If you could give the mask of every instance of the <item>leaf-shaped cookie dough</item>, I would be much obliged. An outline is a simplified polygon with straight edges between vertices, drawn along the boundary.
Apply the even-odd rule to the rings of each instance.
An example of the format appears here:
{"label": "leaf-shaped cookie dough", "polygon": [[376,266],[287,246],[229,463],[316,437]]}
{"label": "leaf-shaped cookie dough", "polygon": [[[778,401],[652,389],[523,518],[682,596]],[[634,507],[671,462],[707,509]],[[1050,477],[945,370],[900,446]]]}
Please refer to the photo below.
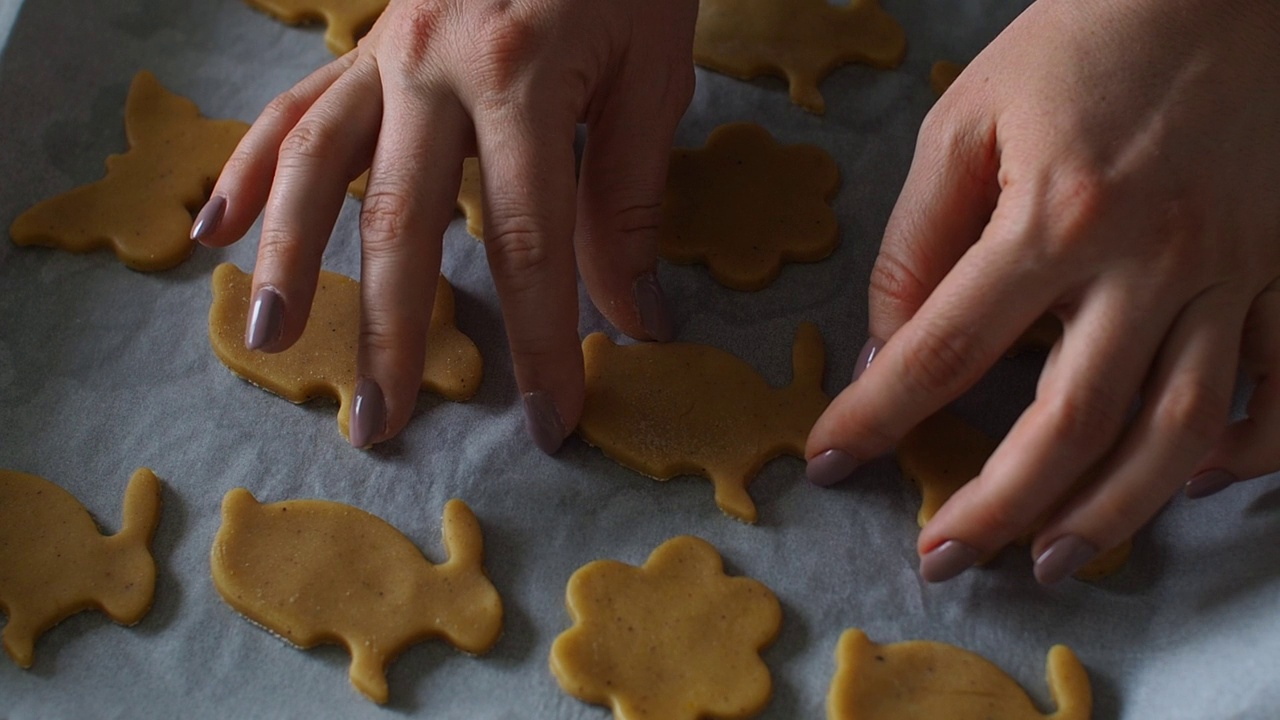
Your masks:
{"label": "leaf-shaped cookie dough", "polygon": [[763,709],[771,696],[771,675],[758,653],[776,639],[781,623],[781,606],[769,588],[751,578],[726,576],[719,553],[708,543],[695,537],[681,536],[664,542],[640,568],[609,560],[599,560],[582,567],[571,576],[565,598],[573,625],[554,641],[549,661],[562,690],[586,702],[611,706],[616,720],[695,720],[712,717],[729,720],[752,717]]}
{"label": "leaf-shaped cookie dough", "polygon": [[747,79],[766,74],[784,77],[789,83],[792,102],[815,114],[825,113],[825,102],[817,86],[824,77],[841,64],[856,62],[879,68],[894,68],[902,61],[906,47],[905,33],[899,24],[873,0],[853,0],[847,5],[835,5],[825,0],[701,0],[695,33],[694,59],[697,64],[740,79]]}
{"label": "leaf-shaped cookie dough", "polygon": [[366,33],[387,6],[389,0],[245,0],[251,5],[288,24],[295,25],[322,22],[326,24],[325,42],[328,49],[335,55],[341,56],[356,47],[358,37]]}
{"label": "leaf-shaped cookie dough", "polygon": [[[286,351],[272,354],[248,350],[243,342],[250,301],[251,276],[224,262],[213,272],[213,300],[209,317],[211,346],[221,361],[237,375],[296,404],[321,396],[339,399],[338,424],[343,435],[348,436],[349,413],[356,382],[356,353],[359,331],[359,283],[347,277],[322,270],[306,328],[297,342]],[[482,375],[482,359],[474,343],[454,325],[454,301],[451,287],[443,276],[439,278],[428,336],[422,387],[453,401],[466,401],[477,391]]]}
{"label": "leaf-shaped cookie dough", "polygon": [[9,233],[17,245],[43,245],[80,253],[102,248],[111,248],[122,262],[135,270],[154,271],[175,267],[190,255],[195,243],[190,238],[193,211],[200,210],[223,166],[249,126],[241,121],[203,119],[194,103],[165,90],[151,73],[144,71],[135,75],[126,101],[125,126],[130,149],[127,153],[107,157],[105,178],[39,203],[15,219]]}
{"label": "leaf-shaped cookie dough", "polygon": [[812,145],[779,145],[765,129],[752,123],[736,123],[715,128],[703,149],[675,149],[671,155],[659,234],[659,254],[673,263],[705,263],[716,280],[729,288],[746,291],[762,289],[778,277],[783,262],[813,262],[829,256],[838,242],[836,216],[830,204],[841,181],[836,163],[824,150]]}

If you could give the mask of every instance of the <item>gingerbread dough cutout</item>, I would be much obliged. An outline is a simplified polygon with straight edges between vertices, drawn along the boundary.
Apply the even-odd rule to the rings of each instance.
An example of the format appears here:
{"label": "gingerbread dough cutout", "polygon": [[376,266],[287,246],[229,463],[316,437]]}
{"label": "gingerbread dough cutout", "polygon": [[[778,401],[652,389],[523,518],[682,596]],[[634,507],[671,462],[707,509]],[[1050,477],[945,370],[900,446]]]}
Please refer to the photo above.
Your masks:
{"label": "gingerbread dough cutout", "polygon": [[714,484],[716,504],[728,515],[753,524],[758,512],[745,487],[767,461],[785,453],[802,459],[808,432],[830,401],[821,388],[825,353],[817,327],[806,322],[799,327],[793,348],[794,381],[785,388],[772,388],[753,368],[729,353],[707,345],[688,343],[640,343],[619,347],[603,334],[591,334],[583,343],[586,378],[585,405],[577,431],[589,443],[620,464],[662,481],[681,474],[702,475]]}
{"label": "gingerbread dough cutout", "polygon": [[[288,350],[276,354],[248,350],[243,342],[250,303],[251,276],[226,262],[213,270],[213,299],[209,319],[211,344],[216,355],[232,372],[255,385],[298,404],[322,396],[339,400],[338,423],[343,436],[348,436],[349,414],[356,382],[356,352],[359,331],[360,283],[336,273],[321,271],[310,317],[301,338]],[[451,287],[442,275],[438,281],[423,370],[422,387],[457,403],[471,398],[478,389],[483,369],[481,356],[473,341],[454,326],[454,301]]]}
{"label": "gingerbread dough cutout", "polygon": [[981,656],[951,645],[927,641],[909,641],[882,645],[871,642],[861,630],[851,628],[842,634],[835,653],[837,666],[828,697],[828,720],[1043,720],[1089,720],[1093,698],[1087,673],[1070,648],[1057,644],[1050,649],[1046,664],[1046,679],[1057,711],[1043,715],[1019,685],[999,668]]}
{"label": "gingerbread dough cutout", "polygon": [[125,491],[123,519],[119,533],[104,537],[87,510],[66,490],[38,476],[0,469],[0,609],[8,618],[3,630],[3,647],[11,659],[25,669],[34,663],[34,645],[39,636],[70,615],[97,608],[118,624],[130,626],[139,622],[151,608],[157,571],[149,547],[160,516],[160,483],[151,471],[143,467],[133,474]]}
{"label": "gingerbread dough cutout", "polygon": [[151,73],[144,71],[135,76],[126,101],[125,128],[130,150],[107,158],[105,178],[39,203],[16,218],[9,231],[14,242],[21,246],[40,245],[81,253],[109,247],[126,266],[139,271],[158,271],[174,267],[190,256],[195,244],[189,237],[193,214],[203,206],[223,166],[249,126],[237,120],[211,120],[202,118],[195,103],[165,90]]}
{"label": "gingerbread dough cutout", "polygon": [[659,254],[676,264],[705,263],[716,280],[731,289],[750,291],[763,289],[779,275],[783,262],[813,262],[830,256],[838,241],[836,217],[831,205],[841,180],[836,162],[823,150],[813,145],[780,145],[763,127],[750,123],[735,123],[715,128],[703,149],[675,149],[671,155],[659,234]]}
{"label": "gingerbread dough cutout", "polygon": [[356,47],[357,39],[367,33],[386,7],[388,0],[245,0],[252,6],[287,24],[300,25],[321,22],[326,24],[325,42],[329,51],[338,56],[343,55]]}
{"label": "gingerbread dough cutout", "polygon": [[551,669],[564,692],[590,703],[611,706],[616,720],[697,720],[701,718],[737,719],[751,717],[763,710],[771,697],[771,677],[759,653],[776,639],[781,623],[781,606],[772,592],[753,578],[725,576],[720,556],[711,544],[691,536],[679,536],[660,545],[640,568],[609,560],[594,561],[576,571],[567,585],[566,602],[573,625],[554,641],[550,656]]}
{"label": "gingerbread dough cutout", "polygon": [[824,114],[825,102],[817,86],[822,79],[840,65],[855,62],[886,69],[898,66],[905,55],[906,39],[902,27],[873,0],[852,0],[848,5],[836,6],[824,0],[702,0],[699,7],[694,44],[694,60],[697,64],[739,79],[748,79],[767,74],[785,78],[789,83],[791,101],[812,113]]}
{"label": "gingerbread dough cutout", "polygon": [[952,61],[942,60],[936,62],[931,66],[930,77],[930,84],[935,93],[940,96],[945,92],[958,77],[966,66]]}
{"label": "gingerbread dough cutout", "polygon": [[[460,187],[455,206],[465,215],[467,232],[476,240],[483,241],[483,224],[481,176],[479,161],[475,156],[464,159]],[[363,199],[367,190],[368,170],[348,185],[348,193],[358,199]]]}
{"label": "gingerbread dough cutout", "polygon": [[379,705],[388,701],[387,667],[405,648],[438,636],[464,652],[481,655],[495,644],[501,631],[503,612],[500,596],[482,570],[483,543],[480,527],[472,511],[459,499],[447,502],[443,516],[443,536],[449,559],[444,564],[431,564],[411,541],[384,520],[349,505],[320,500],[294,500],[261,505],[246,489],[236,488],[225,494],[222,507],[222,521],[210,553],[213,583],[226,603],[244,616],[303,650],[324,643],[339,643],[351,653],[350,682],[361,693]]}
{"label": "gingerbread dough cutout", "polygon": [[[949,498],[970,480],[978,476],[986,462],[998,445],[997,441],[944,409],[924,420],[904,436],[896,450],[897,461],[904,478],[916,485],[923,496],[917,519],[922,529]],[[1122,569],[1131,553],[1132,541],[1127,540],[1114,548],[1102,553],[1074,574],[1077,579],[1093,581],[1102,579]],[[1025,537],[1018,540],[1018,544],[1029,544],[1030,538]]]}

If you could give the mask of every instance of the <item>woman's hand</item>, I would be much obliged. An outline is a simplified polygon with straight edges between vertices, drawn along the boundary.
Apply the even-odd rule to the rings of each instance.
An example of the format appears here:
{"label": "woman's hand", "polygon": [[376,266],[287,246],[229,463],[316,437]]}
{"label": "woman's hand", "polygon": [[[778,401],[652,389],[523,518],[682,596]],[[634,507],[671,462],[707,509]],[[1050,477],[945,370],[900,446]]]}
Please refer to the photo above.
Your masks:
{"label": "woman's hand", "polygon": [[[666,340],[673,331],[655,271],[657,228],[672,136],[693,92],[692,45],[697,0],[393,0],[357,49],[314,73],[267,106],[231,158],[193,229],[193,237],[208,245],[227,245],[241,237],[265,207],[246,342],[251,348],[276,353],[296,342],[307,321],[323,253],[350,180],[372,165],[360,219],[362,302],[357,387],[350,426],[351,444],[362,447],[392,437],[405,425],[415,404],[441,256],[441,236],[451,219],[464,157],[481,156],[486,251],[504,316],[516,375],[532,437],[545,452],[553,452],[577,422],[583,400],[583,368],[579,341],[576,271],[580,271],[593,302],[613,324],[635,338]],[[588,135],[579,184],[575,180],[574,135],[577,122],[586,122]]]}
{"label": "woman's hand", "polygon": [[[1183,485],[1194,497],[1280,468],[1280,5],[1274,0],[1039,0],[969,66],[926,118],[908,179],[888,225],[870,287],[870,342],[860,361],[866,371],[834,401],[812,431],[807,450],[810,478],[823,485],[846,477],[859,463],[889,451],[911,427],[974,385],[1040,314],[1051,311],[1064,321],[1065,334],[1050,354],[1032,402],[978,476],[950,499],[918,537],[922,576],[934,582],[947,579],[1031,530],[1036,576],[1053,584],[1131,535]],[[1247,419],[1228,426],[1229,405],[1238,366],[1257,380]]]}

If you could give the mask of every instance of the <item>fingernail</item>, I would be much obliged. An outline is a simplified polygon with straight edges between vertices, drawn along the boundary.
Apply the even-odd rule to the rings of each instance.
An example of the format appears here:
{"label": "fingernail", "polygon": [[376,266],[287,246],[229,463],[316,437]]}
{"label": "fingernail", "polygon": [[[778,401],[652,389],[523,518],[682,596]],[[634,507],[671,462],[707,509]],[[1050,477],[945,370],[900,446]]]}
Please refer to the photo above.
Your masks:
{"label": "fingernail", "polygon": [[860,464],[850,455],[840,450],[833,449],[824,452],[809,460],[806,467],[806,475],[809,482],[819,486],[830,486],[848,478]]}
{"label": "fingernail", "polygon": [[283,300],[277,292],[269,286],[263,286],[258,291],[253,300],[248,324],[246,328],[245,344],[248,350],[258,350],[280,339],[283,327]]}
{"label": "fingernail", "polygon": [[352,445],[358,448],[368,447],[376,436],[386,431],[387,413],[384,395],[378,383],[369,378],[362,377],[357,381],[349,424],[349,438]]}
{"label": "fingernail", "polygon": [[857,359],[850,383],[856,382],[874,359],[884,344],[884,341],[879,338],[872,336],[866,342],[862,348]]}
{"label": "fingernail", "polygon": [[957,576],[973,566],[981,556],[978,550],[960,541],[954,540],[947,540],[921,557],[919,569],[920,574],[925,581],[932,583],[944,582]]}
{"label": "fingernail", "polygon": [[523,401],[527,430],[537,446],[548,455],[554,454],[562,444],[565,436],[564,424],[550,396],[540,390],[523,394]]}
{"label": "fingernail", "polygon": [[1080,569],[1098,554],[1098,548],[1076,535],[1066,535],[1057,539],[1036,558],[1034,566],[1034,574],[1039,583],[1048,586],[1057,584]]}
{"label": "fingernail", "polygon": [[216,231],[223,217],[226,207],[226,199],[219,195],[213,195],[198,213],[190,232],[190,239],[201,242]]}
{"label": "fingernail", "polygon": [[668,342],[674,338],[673,321],[665,297],[655,273],[650,272],[641,275],[633,283],[633,297],[642,327],[655,341]]}
{"label": "fingernail", "polygon": [[1213,495],[1225,489],[1239,480],[1235,475],[1223,469],[1215,469],[1205,471],[1197,475],[1187,482],[1184,487],[1184,495],[1190,499],[1199,499]]}

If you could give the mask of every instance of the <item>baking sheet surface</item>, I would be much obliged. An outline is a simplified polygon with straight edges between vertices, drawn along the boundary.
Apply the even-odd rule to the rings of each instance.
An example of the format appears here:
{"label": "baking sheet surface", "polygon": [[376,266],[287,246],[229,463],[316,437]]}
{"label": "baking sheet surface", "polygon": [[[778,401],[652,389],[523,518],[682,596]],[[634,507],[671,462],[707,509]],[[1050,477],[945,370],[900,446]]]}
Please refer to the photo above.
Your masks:
{"label": "baking sheet surface", "polygon": [[[777,592],[785,610],[783,634],[765,654],[776,688],[765,718],[822,717],[838,634],[856,625],[880,642],[924,638],[955,643],[989,657],[1045,702],[1044,660],[1051,643],[1075,648],[1093,678],[1098,718],[1266,718],[1280,705],[1280,484],[1274,476],[1196,503],[1177,500],[1137,539],[1129,567],[1106,582],[1042,589],[1032,582],[1025,550],[1007,551],[995,564],[939,586],[925,586],[915,573],[916,496],[889,461],[874,462],[855,481],[828,491],[806,485],[800,460],[777,459],[749,486],[761,512],[753,528],[720,515],[705,480],[682,478],[661,485],[618,466],[576,439],[550,459],[526,439],[497,304],[480,245],[468,237],[459,218],[446,236],[444,270],[457,290],[458,325],[477,342],[486,360],[485,380],[473,401],[458,405],[425,395],[403,436],[368,453],[350,449],[337,432],[333,404],[292,405],[236,379],[211,353],[206,335],[210,270],[221,261],[253,266],[259,226],[229,250],[202,249],[173,271],[145,275],[127,270],[105,252],[82,256],[0,242],[0,466],[43,475],[76,494],[108,532],[118,528],[125,480],[137,466],[151,466],[164,480],[163,513],[155,544],[159,575],[154,609],[137,627],[119,628],[95,612],[76,615],[42,637],[28,672],[0,659],[0,717],[261,717],[606,718],[608,712],[563,695],[546,667],[550,643],[567,625],[562,593],[573,570],[601,556],[638,565],[662,540],[696,533],[719,547],[731,572],[756,577]],[[827,340],[829,393],[842,388],[865,336],[866,284],[882,229],[908,167],[919,122],[934,99],[926,77],[934,59],[969,60],[1026,2],[884,0],[909,32],[907,62],[892,72],[845,67],[822,84],[829,112],[820,119],[789,105],[781,81],[740,82],[699,69],[697,95],[679,130],[678,144],[697,147],[719,123],[752,119],[784,141],[817,143],[836,157],[843,178],[836,204],[842,244],[827,262],[791,266],[764,292],[745,294],[723,289],[700,267],[660,267],[681,340],[711,343],[740,355],[778,385],[789,380],[791,339],[800,320],[815,321]],[[462,497],[476,511],[485,533],[486,567],[507,605],[505,633],[490,655],[473,659],[437,641],[415,646],[390,667],[391,704],[376,708],[347,685],[345,652],[333,647],[297,652],[242,619],[219,599],[209,579],[208,554],[224,492],[246,486],[264,501],[314,496],[351,503],[386,518],[438,562],[440,513],[447,498]],[[125,149],[121,113],[129,81],[138,69],[152,69],[167,87],[196,101],[208,116],[251,120],[270,99],[328,59],[319,30],[287,28],[235,0],[42,0],[21,6],[0,66],[0,219],[6,224],[38,200],[101,177],[105,155]],[[1006,361],[956,408],[989,432],[1004,432],[1031,395],[1038,359]],[[331,270],[358,276],[357,202],[348,200],[323,262]],[[610,329],[582,294],[582,333]]]}

